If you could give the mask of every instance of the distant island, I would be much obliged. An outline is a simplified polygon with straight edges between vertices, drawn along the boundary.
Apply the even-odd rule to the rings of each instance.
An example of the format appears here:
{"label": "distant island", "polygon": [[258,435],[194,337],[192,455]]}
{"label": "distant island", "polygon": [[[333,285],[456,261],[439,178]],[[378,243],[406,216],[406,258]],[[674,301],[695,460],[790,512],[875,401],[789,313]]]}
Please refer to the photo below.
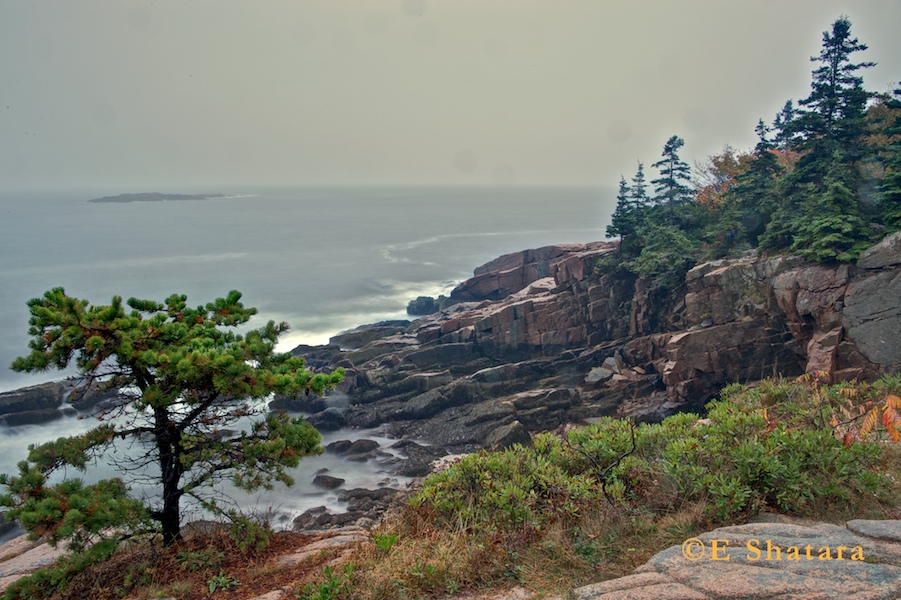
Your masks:
{"label": "distant island", "polygon": [[224,194],[198,194],[194,195],[184,194],[142,193],[129,193],[92,199],[87,201],[94,203],[116,203],[139,202],[181,201],[194,200],[204,200],[214,198],[224,197]]}

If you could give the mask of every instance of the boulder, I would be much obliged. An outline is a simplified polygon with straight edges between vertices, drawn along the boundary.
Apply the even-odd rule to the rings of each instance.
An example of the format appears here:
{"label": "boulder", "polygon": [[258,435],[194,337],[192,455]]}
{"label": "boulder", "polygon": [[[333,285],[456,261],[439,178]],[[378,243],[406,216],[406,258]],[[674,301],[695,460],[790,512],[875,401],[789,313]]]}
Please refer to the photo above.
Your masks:
{"label": "boulder", "polygon": [[64,417],[60,409],[54,408],[47,408],[45,409],[29,410],[7,414],[0,415],[0,424],[11,426],[27,425],[44,423]]}
{"label": "boulder", "polygon": [[504,450],[511,447],[516,444],[527,446],[531,445],[531,437],[528,430],[520,421],[516,421],[500,427],[492,431],[485,440],[485,447],[492,450]]}
{"label": "boulder", "polygon": [[[754,523],[720,528],[694,538],[681,546],[673,546],[655,555],[632,575],[577,588],[573,593],[578,600],[648,600],[666,598],[685,600],[722,600],[738,598],[771,599],[808,598],[900,598],[901,591],[901,546],[898,542],[901,529],[898,521],[850,521],[847,528],[830,524]],[[717,561],[712,558],[714,540],[717,546]]]}
{"label": "boulder", "polygon": [[866,269],[878,269],[901,264],[901,230],[887,236],[880,242],[867,250],[861,254],[856,263],[859,268]]}
{"label": "boulder", "polygon": [[56,410],[62,405],[65,391],[62,383],[52,382],[0,393],[0,416],[29,411],[37,411]]}
{"label": "boulder", "polygon": [[847,337],[854,342],[862,355],[869,361],[877,365],[884,371],[894,373],[901,369],[901,304],[901,270],[876,272],[871,276],[851,283],[844,299],[844,309],[842,313],[842,322],[847,332]]}
{"label": "boulder", "polygon": [[347,420],[343,410],[336,407],[329,407],[322,411],[313,415],[308,419],[310,423],[320,431],[335,431],[345,426],[347,422]]}
{"label": "boulder", "polygon": [[329,490],[338,488],[345,483],[345,479],[328,475],[323,473],[320,473],[315,476],[312,482],[315,486]]}
{"label": "boulder", "polygon": [[376,340],[398,334],[403,333],[410,324],[410,321],[404,320],[392,320],[359,326],[353,329],[344,331],[330,338],[329,344],[337,346],[343,349],[358,349]]}
{"label": "boulder", "polygon": [[438,312],[439,308],[438,302],[434,298],[426,296],[420,296],[415,299],[410,301],[407,306],[406,309],[407,314],[411,316],[420,316],[432,314]]}

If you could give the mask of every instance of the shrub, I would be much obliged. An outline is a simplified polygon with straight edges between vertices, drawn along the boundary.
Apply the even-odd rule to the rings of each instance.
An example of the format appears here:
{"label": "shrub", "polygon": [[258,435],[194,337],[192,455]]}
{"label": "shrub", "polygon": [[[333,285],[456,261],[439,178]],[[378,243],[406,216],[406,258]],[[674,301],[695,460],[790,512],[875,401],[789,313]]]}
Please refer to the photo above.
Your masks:
{"label": "shrub", "polygon": [[[795,382],[765,382],[754,389],[736,385],[724,389],[720,399],[711,403],[707,420],[693,414],[672,415],[661,423],[639,425],[608,418],[600,423],[571,431],[565,438],[550,434],[537,435],[531,448],[516,446],[503,452],[482,452],[465,458],[444,472],[427,478],[412,505],[431,509],[439,522],[471,532],[540,531],[555,523],[575,524],[583,513],[604,502],[609,510],[624,508],[632,511],[665,513],[695,502],[706,502],[709,519],[718,522],[739,519],[765,509],[799,513],[822,504],[847,504],[864,495],[878,495],[890,489],[890,481],[882,471],[883,451],[880,446],[837,435],[829,417],[836,410],[824,400],[844,397],[839,386],[825,386],[801,379]],[[884,393],[891,385],[885,381],[866,388],[860,399]]]}

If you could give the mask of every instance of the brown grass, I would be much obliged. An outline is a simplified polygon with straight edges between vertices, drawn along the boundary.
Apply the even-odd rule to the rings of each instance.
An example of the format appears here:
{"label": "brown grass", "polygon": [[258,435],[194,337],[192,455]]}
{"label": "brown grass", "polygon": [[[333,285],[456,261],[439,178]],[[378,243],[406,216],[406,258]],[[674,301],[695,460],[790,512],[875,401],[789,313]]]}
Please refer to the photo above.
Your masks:
{"label": "brown grass", "polygon": [[[74,578],[65,592],[52,596],[51,600],[109,600],[127,598],[175,597],[181,600],[204,600],[210,598],[228,598],[234,600],[250,598],[281,588],[302,586],[318,577],[324,564],[333,558],[335,553],[324,553],[299,565],[285,567],[274,564],[275,557],[294,552],[305,545],[327,536],[284,532],[274,534],[269,546],[261,550],[251,549],[241,550],[224,530],[188,533],[183,541],[166,549],[145,540],[120,549],[110,560],[93,566]],[[234,590],[209,593],[209,579],[221,573],[241,583]],[[184,560],[186,556],[212,557],[206,564]]]}

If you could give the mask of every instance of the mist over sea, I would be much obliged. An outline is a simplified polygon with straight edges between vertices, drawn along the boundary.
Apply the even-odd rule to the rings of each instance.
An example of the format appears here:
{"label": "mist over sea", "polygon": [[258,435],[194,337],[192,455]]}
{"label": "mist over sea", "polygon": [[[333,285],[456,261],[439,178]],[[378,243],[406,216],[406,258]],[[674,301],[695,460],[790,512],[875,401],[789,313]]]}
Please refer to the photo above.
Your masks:
{"label": "mist over sea", "polygon": [[[0,392],[62,377],[58,371],[26,376],[7,369],[14,357],[27,353],[27,301],[56,286],[96,304],[107,304],[113,295],[161,300],[173,293],[187,293],[189,305],[203,304],[236,288],[244,293],[243,302],[260,310],[250,326],[260,326],[270,319],[289,322],[291,330],[278,348],[286,352],[299,343],[320,344],[341,330],[384,319],[405,318],[406,303],[417,296],[447,293],[478,266],[504,253],[556,243],[586,242],[601,239],[615,202],[613,189],[598,188],[409,188],[259,188],[227,189],[212,187],[204,189],[84,190],[0,194]],[[113,203],[88,203],[88,199],[124,192],[149,191],[228,194],[225,198],[185,201]]]}

